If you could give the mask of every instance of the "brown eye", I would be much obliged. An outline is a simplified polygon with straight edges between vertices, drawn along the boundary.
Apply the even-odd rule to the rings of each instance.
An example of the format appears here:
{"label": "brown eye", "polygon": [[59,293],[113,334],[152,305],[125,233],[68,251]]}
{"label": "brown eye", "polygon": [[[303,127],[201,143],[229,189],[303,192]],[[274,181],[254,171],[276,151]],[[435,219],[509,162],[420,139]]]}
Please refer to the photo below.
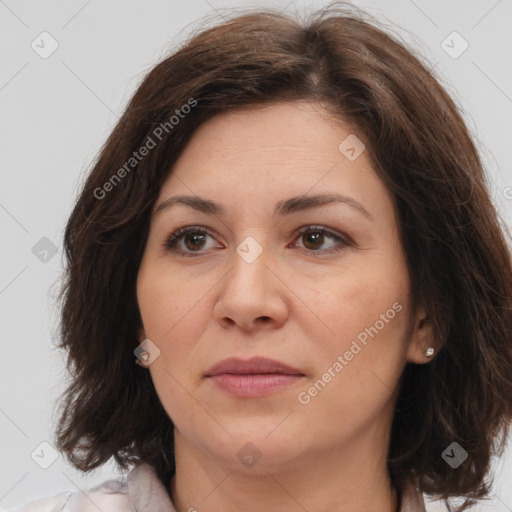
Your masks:
{"label": "brown eye", "polygon": [[205,252],[208,237],[213,238],[212,235],[203,229],[192,227],[186,227],[178,230],[170,235],[164,243],[164,250],[186,256],[199,256]]}
{"label": "brown eye", "polygon": [[302,234],[305,247],[312,250],[316,250],[320,248],[324,242],[324,234],[317,232],[309,232]]}
{"label": "brown eye", "polygon": [[[322,226],[307,226],[306,228],[302,229],[299,235],[299,240],[301,240],[305,249],[312,254],[318,253],[319,255],[324,254],[328,254],[338,252],[344,248],[351,245],[349,241]],[[322,247],[329,239],[336,243],[331,243],[329,247],[322,249]]]}
{"label": "brown eye", "polygon": [[204,244],[205,240],[205,234],[189,233],[184,235],[183,236],[183,240],[185,245],[188,249],[193,250],[198,248],[201,249]]}
{"label": "brown eye", "polygon": [[[213,235],[204,229],[192,226],[180,229],[171,234],[164,243],[164,250],[176,253],[183,256],[200,256],[208,250],[207,241],[208,237],[214,239]],[[306,226],[299,234],[298,240],[302,241],[303,248],[308,252],[315,255],[321,255],[335,253],[340,251],[344,248],[352,245],[351,242],[322,226]],[[331,239],[331,245],[323,249],[321,248]],[[297,242],[292,245],[295,247]]]}

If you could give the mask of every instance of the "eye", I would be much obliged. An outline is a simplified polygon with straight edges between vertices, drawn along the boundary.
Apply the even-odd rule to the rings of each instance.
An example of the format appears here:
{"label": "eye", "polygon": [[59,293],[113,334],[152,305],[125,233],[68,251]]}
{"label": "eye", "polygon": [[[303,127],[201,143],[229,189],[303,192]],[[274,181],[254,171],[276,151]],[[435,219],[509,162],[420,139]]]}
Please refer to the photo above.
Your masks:
{"label": "eye", "polygon": [[[201,227],[191,226],[179,229],[170,235],[164,243],[164,250],[188,257],[194,257],[204,254],[204,250],[209,248],[206,243],[208,237],[213,238],[209,231]],[[306,226],[299,231],[299,240],[304,240],[303,244],[305,249],[312,254],[329,254],[338,252],[351,245],[351,242],[322,226]],[[336,242],[328,248],[320,250],[325,243],[326,238]],[[296,247],[298,241],[294,241],[291,246]]]}
{"label": "eye", "polygon": [[[323,254],[330,254],[338,252],[351,245],[349,241],[324,227],[325,226],[307,226],[299,231],[299,236],[298,240],[302,240],[305,247],[309,252]],[[325,243],[325,239],[330,239],[336,242],[335,244],[331,244],[330,248],[319,250]],[[294,241],[294,246],[297,244]]]}
{"label": "eye", "polygon": [[[205,241],[207,237],[213,237],[206,229],[192,226],[179,229],[170,235],[164,244],[164,249],[171,252],[174,252],[180,255],[191,256],[201,255],[202,254],[201,249],[205,249]],[[184,244],[180,247],[181,241]]]}

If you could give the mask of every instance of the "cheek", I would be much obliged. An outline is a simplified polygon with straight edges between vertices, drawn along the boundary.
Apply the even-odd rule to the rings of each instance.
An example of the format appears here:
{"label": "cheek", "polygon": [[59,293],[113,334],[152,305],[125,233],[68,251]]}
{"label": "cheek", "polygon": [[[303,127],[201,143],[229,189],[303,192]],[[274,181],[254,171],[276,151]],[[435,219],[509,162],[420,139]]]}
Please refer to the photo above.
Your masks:
{"label": "cheek", "polygon": [[182,286],[179,298],[171,292],[178,284],[175,278],[163,274],[157,275],[157,273],[150,275],[144,273],[138,283],[138,302],[146,337],[153,341],[160,350],[160,354],[148,368],[160,402],[175,425],[179,428],[185,428],[200,412],[196,403],[190,395],[191,381],[195,379],[197,371],[197,347],[195,342],[200,336],[203,326],[200,320],[208,318],[204,309],[204,303],[199,301],[191,294],[187,294]]}
{"label": "cheek", "polygon": [[[354,337],[368,327],[373,325],[381,319],[381,315],[390,312],[385,318],[399,319],[400,315],[395,315],[398,305],[393,310],[393,304],[398,302],[404,310],[408,301],[409,288],[407,272],[401,265],[390,266],[382,259],[371,264],[355,263],[342,269],[338,272],[332,272],[309,286],[307,292],[303,291],[301,297],[306,304],[310,305],[309,314],[314,325],[311,325],[312,333],[324,332],[333,339],[341,341]],[[390,321],[385,330],[393,323],[399,322]]]}
{"label": "cheek", "polygon": [[[315,370],[309,383],[301,389],[302,395],[297,397],[304,419],[321,417],[325,419],[320,429],[325,438],[354,435],[360,428],[373,422],[390,399],[403,368],[408,329],[409,302],[407,280],[393,274],[374,271],[357,272],[331,283],[328,288],[324,287],[315,305],[322,322],[316,320],[307,335],[312,341],[310,356],[314,361]],[[329,336],[319,337],[318,325],[329,325]]]}
{"label": "cheek", "polygon": [[187,322],[188,318],[200,304],[200,298],[208,288],[202,288],[178,271],[170,269],[165,265],[149,260],[142,262],[137,279],[137,299],[142,319],[147,336],[151,335],[158,339],[166,339],[172,336],[173,332],[181,328],[183,324]]}
{"label": "cheek", "polygon": [[174,269],[171,271],[167,265],[149,259],[141,264],[137,281],[137,298],[146,337],[152,340],[160,350],[160,355],[150,367],[156,382],[162,382],[165,388],[171,388],[173,393],[177,392],[173,377],[181,383],[189,382],[197,376],[193,373],[201,362],[198,342],[211,319],[211,305],[208,299],[208,291],[211,287],[200,277],[192,278]]}

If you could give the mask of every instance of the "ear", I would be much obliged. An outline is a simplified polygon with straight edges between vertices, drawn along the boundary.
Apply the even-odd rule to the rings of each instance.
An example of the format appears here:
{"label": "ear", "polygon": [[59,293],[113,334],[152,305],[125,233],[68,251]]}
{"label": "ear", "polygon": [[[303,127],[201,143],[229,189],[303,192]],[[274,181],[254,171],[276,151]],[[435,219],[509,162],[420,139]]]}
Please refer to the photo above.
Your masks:
{"label": "ear", "polygon": [[[424,305],[420,304],[413,319],[414,323],[411,332],[407,353],[407,362],[410,362],[418,364],[425,364],[431,361],[439,351],[439,346],[435,339],[432,324],[427,315]],[[434,354],[429,356],[427,355],[427,351],[431,346],[434,350]]]}

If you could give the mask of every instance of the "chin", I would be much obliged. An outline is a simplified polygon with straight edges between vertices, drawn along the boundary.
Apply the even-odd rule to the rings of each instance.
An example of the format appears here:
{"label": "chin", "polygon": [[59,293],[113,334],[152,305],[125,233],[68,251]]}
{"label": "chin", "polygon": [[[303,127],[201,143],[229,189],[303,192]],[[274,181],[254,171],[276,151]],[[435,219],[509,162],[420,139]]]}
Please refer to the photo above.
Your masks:
{"label": "chin", "polygon": [[277,466],[288,463],[298,456],[297,449],[301,443],[297,442],[295,434],[284,428],[280,431],[279,423],[284,418],[271,422],[269,418],[265,419],[259,418],[245,418],[237,423],[229,424],[223,424],[231,436],[224,432],[221,438],[215,437],[203,438],[201,443],[205,449],[224,463],[231,466],[234,471],[252,472],[269,471]]}

